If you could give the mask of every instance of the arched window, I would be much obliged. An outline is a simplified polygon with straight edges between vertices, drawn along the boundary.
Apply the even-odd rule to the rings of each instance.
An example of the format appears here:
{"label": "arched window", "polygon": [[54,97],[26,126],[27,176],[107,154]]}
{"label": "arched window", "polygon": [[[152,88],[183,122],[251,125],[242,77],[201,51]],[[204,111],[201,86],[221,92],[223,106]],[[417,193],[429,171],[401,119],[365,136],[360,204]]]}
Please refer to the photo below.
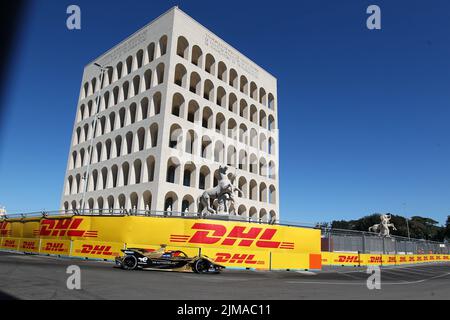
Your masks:
{"label": "arched window", "polygon": [[150,116],[158,115],[160,113],[161,107],[162,96],[160,92],[157,92],[153,95],[151,108],[150,112]]}
{"label": "arched window", "polygon": [[259,101],[262,105],[267,106],[267,100],[266,91],[262,88],[260,88],[260,94]]}
{"label": "arched window", "polygon": [[175,93],[172,100],[172,114],[179,117],[184,117],[184,113],[185,101],[183,96],[179,93]]}
{"label": "arched window", "polygon": [[194,93],[200,95],[201,93],[201,79],[198,73],[194,72],[192,72],[190,76],[190,81],[189,90]]}
{"label": "arched window", "polygon": [[155,159],[153,156],[149,156],[146,160],[146,165],[144,169],[143,181],[146,182],[151,182],[154,180],[155,166]]}
{"label": "arched window", "polygon": [[188,108],[188,114],[187,119],[188,121],[193,123],[197,123],[199,120],[200,109],[198,104],[195,100],[191,100],[189,103]]}
{"label": "arched window", "polygon": [[195,45],[194,44],[192,51],[192,57],[191,62],[195,65],[201,68],[202,68],[202,58],[203,54],[202,51],[199,46]]}
{"label": "arched window", "polygon": [[186,87],[187,75],[187,71],[185,67],[181,64],[177,64],[175,68],[175,70],[174,83],[182,87]]}
{"label": "arched window", "polygon": [[243,93],[248,95],[248,81],[246,77],[242,75],[240,78],[240,91]]}
{"label": "arched window", "polygon": [[176,124],[175,124],[171,126],[170,130],[169,147],[174,149],[178,149],[181,150],[182,146],[182,140],[183,134],[182,130],[180,126]]}
{"label": "arched window", "polygon": [[163,63],[160,63],[156,68],[155,73],[156,71],[156,75],[155,79],[156,83],[155,85],[159,85],[163,83],[164,79],[164,69],[165,67]]}
{"label": "arched window", "polygon": [[250,84],[250,92],[251,98],[257,101],[258,99],[258,92],[256,84],[252,81]]}
{"label": "arched window", "polygon": [[202,126],[207,129],[212,129],[213,115],[213,114],[210,108],[209,107],[205,107],[203,110],[202,122]]}
{"label": "arched window", "polygon": [[158,49],[157,58],[158,58],[166,54],[167,50],[168,37],[165,35],[161,37],[158,44]]}
{"label": "arched window", "polygon": [[166,182],[170,183],[179,184],[180,172],[180,164],[179,160],[173,157],[172,157],[168,160],[167,165],[167,169]]}
{"label": "arched window", "polygon": [[177,46],[177,55],[185,59],[188,59],[189,48],[189,44],[186,38],[182,36],[180,36],[178,37]]}
{"label": "arched window", "polygon": [[222,62],[222,61],[218,63],[218,78],[223,81],[226,82],[227,82],[227,68],[224,62]]}
{"label": "arched window", "polygon": [[147,148],[153,148],[157,146],[158,142],[158,125],[155,123],[151,125],[149,129],[149,134],[147,142]]}
{"label": "arched window", "polygon": [[236,89],[238,89],[238,75],[235,69],[230,69],[229,84],[231,86],[235,88]]}
{"label": "arched window", "polygon": [[211,138],[207,136],[203,136],[202,139],[201,152],[201,156],[206,159],[211,159],[212,157],[212,142]]}
{"label": "arched window", "polygon": [[194,130],[189,130],[186,135],[186,139],[185,152],[191,154],[196,155],[197,153],[197,145],[198,141],[197,140],[197,136]]}
{"label": "arched window", "polygon": [[206,55],[205,66],[205,71],[213,75],[215,75],[215,68],[216,66],[214,57],[210,54],[208,54]]}
{"label": "arched window", "polygon": [[214,102],[214,86],[212,82],[208,78],[204,83],[204,99],[208,100],[212,102]]}
{"label": "arched window", "polygon": [[149,44],[146,51],[148,63],[152,62],[154,60],[155,56],[155,43],[151,43],[150,46]]}
{"label": "arched window", "polygon": [[259,201],[262,202],[267,202],[267,187],[265,183],[261,183],[260,185],[259,192]]}
{"label": "arched window", "polygon": [[203,190],[211,188],[211,173],[210,169],[206,166],[202,166],[199,172],[199,189]]}
{"label": "arched window", "polygon": [[194,164],[193,163],[189,163],[184,166],[183,179],[183,185],[187,187],[194,187],[195,177],[196,173],[195,170],[196,168]]}
{"label": "arched window", "polygon": [[224,163],[225,161],[224,157],[225,149],[224,145],[222,141],[218,141],[215,143],[214,156],[214,161],[220,163]]}
{"label": "arched window", "polygon": [[220,106],[225,108],[226,106],[226,93],[223,87],[218,87],[217,91],[217,95],[216,104]]}
{"label": "arched window", "polygon": [[216,124],[215,129],[217,133],[224,135],[226,135],[226,124],[225,117],[222,113],[218,113],[216,117]]}

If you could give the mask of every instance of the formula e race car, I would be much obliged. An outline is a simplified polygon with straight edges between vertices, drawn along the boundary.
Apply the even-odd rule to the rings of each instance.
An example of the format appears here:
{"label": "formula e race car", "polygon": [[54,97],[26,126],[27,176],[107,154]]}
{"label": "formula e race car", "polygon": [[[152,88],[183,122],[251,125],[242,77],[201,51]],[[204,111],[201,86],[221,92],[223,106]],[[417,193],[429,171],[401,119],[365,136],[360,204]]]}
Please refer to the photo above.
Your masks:
{"label": "formula e race car", "polygon": [[149,251],[144,249],[134,248],[123,249],[124,256],[116,257],[115,259],[116,265],[125,270],[148,269],[158,269],[174,271],[190,271],[201,274],[212,273],[218,273],[226,267],[217,264],[208,257],[203,255],[192,257],[188,257],[188,255],[182,251],[165,251],[165,245],[161,245],[161,249],[154,251]]}

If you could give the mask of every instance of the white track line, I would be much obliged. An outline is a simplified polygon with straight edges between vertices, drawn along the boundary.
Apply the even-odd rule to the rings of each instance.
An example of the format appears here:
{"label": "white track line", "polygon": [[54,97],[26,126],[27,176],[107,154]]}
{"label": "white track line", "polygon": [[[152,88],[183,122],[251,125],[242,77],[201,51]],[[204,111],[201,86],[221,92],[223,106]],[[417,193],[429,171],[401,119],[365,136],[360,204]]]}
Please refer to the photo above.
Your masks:
{"label": "white track line", "polygon": [[[414,281],[410,281],[390,282],[385,282],[381,281],[381,285],[409,285],[422,283],[427,281],[445,277],[450,275],[450,273],[446,273],[440,275],[425,279],[418,280]],[[308,281],[285,281],[286,283],[293,284],[313,284],[334,285],[356,285],[360,286],[362,285],[366,285],[366,282],[359,283],[339,282],[330,282]]]}

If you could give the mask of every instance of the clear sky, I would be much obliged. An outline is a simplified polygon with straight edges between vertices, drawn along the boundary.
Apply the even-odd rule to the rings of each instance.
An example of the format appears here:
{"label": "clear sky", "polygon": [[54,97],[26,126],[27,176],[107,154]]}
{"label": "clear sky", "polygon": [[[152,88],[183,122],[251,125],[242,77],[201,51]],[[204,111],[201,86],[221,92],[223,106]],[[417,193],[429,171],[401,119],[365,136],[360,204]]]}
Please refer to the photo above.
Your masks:
{"label": "clear sky", "polygon": [[[282,220],[310,222],[357,218],[375,212],[389,212],[408,215],[426,215],[443,223],[450,210],[450,2],[446,0],[421,1],[405,0],[337,1],[333,0],[287,1],[219,1],[203,0],[181,1],[139,0],[67,1],[33,0],[29,8],[16,50],[2,117],[3,129],[0,139],[0,202],[11,212],[58,209],[59,205],[83,68],[89,62],[170,8],[176,5],[279,79],[278,95],[280,138],[280,194]],[[66,27],[66,7],[71,4],[80,5],[82,12],[82,31],[69,31]],[[371,31],[366,28],[366,9],[371,4],[380,5],[382,13],[382,30]]]}

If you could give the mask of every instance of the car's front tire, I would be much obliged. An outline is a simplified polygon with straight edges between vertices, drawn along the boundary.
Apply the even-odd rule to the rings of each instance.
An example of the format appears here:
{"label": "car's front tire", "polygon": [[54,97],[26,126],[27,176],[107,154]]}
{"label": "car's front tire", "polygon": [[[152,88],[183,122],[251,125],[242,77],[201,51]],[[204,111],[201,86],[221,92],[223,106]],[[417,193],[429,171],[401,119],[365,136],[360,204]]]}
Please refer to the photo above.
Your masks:
{"label": "car's front tire", "polygon": [[211,264],[208,260],[204,259],[197,259],[192,266],[192,268],[193,272],[198,273],[208,273],[210,272]]}
{"label": "car's front tire", "polygon": [[122,269],[127,270],[134,270],[137,268],[138,262],[136,257],[131,255],[123,258],[122,267]]}

